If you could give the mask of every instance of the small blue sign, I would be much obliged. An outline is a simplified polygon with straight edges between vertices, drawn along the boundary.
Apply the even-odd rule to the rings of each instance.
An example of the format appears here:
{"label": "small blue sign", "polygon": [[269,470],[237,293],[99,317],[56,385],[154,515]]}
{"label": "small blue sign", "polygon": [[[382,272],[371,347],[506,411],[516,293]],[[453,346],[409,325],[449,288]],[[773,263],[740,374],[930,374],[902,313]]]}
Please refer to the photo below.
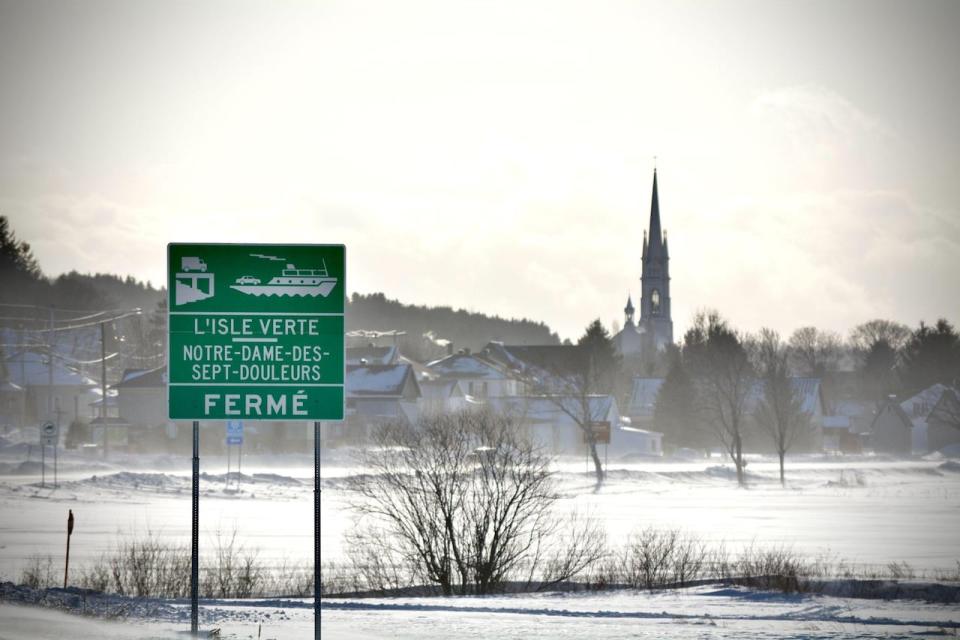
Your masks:
{"label": "small blue sign", "polygon": [[226,441],[227,445],[242,445],[243,441],[243,421],[237,420],[231,420],[226,422]]}

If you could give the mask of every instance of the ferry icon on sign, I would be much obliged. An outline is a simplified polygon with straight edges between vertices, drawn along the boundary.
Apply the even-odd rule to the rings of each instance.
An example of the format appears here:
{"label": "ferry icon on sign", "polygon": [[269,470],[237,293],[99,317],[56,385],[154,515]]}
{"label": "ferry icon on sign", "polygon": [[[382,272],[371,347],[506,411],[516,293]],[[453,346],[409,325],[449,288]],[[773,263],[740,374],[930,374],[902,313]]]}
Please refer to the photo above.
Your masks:
{"label": "ferry icon on sign", "polygon": [[194,256],[186,256],[181,259],[181,272],[175,274],[176,285],[175,294],[175,302],[177,306],[208,298],[213,297],[215,292],[214,281],[214,274],[206,272],[207,266],[202,258]]}

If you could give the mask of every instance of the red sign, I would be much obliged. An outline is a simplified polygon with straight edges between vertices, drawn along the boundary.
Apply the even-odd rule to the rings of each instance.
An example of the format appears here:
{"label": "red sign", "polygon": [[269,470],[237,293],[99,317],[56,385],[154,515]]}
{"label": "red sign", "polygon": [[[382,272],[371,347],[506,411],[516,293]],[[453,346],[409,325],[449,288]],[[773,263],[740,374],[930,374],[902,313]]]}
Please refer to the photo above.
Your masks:
{"label": "red sign", "polygon": [[[611,436],[611,426],[609,421],[591,421],[589,424],[589,428],[593,435],[593,440],[595,444],[609,444]],[[585,429],[583,435],[583,440],[585,444],[589,444],[589,434]]]}

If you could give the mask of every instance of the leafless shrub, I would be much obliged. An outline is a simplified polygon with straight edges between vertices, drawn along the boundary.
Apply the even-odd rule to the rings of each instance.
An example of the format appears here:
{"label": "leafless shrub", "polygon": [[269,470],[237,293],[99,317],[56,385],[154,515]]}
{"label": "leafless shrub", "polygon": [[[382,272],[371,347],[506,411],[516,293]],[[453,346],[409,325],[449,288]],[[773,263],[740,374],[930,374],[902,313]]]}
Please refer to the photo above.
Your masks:
{"label": "leafless shrub", "polygon": [[887,571],[889,576],[894,579],[912,579],[916,577],[916,574],[913,568],[905,561],[893,561],[887,564]]}
{"label": "leafless shrub", "polygon": [[703,543],[697,538],[677,530],[660,530],[649,527],[630,536],[625,547],[615,557],[613,566],[617,568],[613,573],[615,580],[631,587],[651,590],[668,586],[684,586],[699,578],[707,561],[707,551]]}
{"label": "leafless shrub", "polygon": [[[563,559],[554,552],[562,547],[563,520],[552,512],[558,498],[549,469],[549,459],[524,437],[514,418],[481,409],[454,413],[422,415],[416,425],[395,423],[383,426],[374,435],[374,447],[363,452],[360,460],[370,472],[355,485],[351,505],[372,537],[355,537],[355,556],[368,559],[363,562],[364,579],[377,589],[413,578],[437,586],[443,595],[484,594],[503,590],[507,584],[525,575],[530,582],[546,576],[549,582],[565,581],[587,566],[592,556],[582,536],[573,536],[574,543]],[[393,573],[395,567],[403,568],[399,581]],[[369,552],[374,549],[379,555],[375,562]],[[372,540],[373,549],[363,549]]]}
{"label": "leafless shrub", "polygon": [[202,592],[209,597],[229,597],[244,598],[260,592],[264,571],[257,559],[258,554],[257,550],[249,550],[237,541],[237,531],[235,530],[230,534],[225,534],[221,531],[217,531],[213,560],[203,571]]}
{"label": "leafless shrub", "polygon": [[53,565],[53,561],[50,555],[43,556],[38,554],[29,557],[26,565],[21,574],[21,583],[26,586],[39,589],[57,586],[59,576],[54,574]]}

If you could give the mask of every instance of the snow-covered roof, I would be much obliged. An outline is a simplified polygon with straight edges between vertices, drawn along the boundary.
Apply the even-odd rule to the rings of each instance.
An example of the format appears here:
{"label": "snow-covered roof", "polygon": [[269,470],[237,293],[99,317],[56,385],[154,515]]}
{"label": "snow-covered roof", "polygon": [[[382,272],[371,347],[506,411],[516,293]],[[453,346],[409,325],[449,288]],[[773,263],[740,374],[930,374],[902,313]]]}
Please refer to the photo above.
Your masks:
{"label": "snow-covered roof", "polygon": [[663,434],[662,432],[655,431],[642,429],[630,426],[625,426],[621,425],[619,428],[624,432],[636,434],[641,435],[646,435],[655,438],[662,438]]}
{"label": "snow-covered roof", "polygon": [[833,415],[831,416],[824,416],[822,420],[822,425],[824,429],[849,429],[850,425],[850,417],[843,415]]}
{"label": "snow-covered roof", "polygon": [[141,370],[128,369],[124,372],[121,381],[112,386],[112,388],[120,389],[141,388],[158,388],[165,387],[167,383],[167,376],[166,365],[151,369]]}
{"label": "snow-covered roof", "polygon": [[632,416],[643,416],[648,417],[653,416],[656,401],[659,391],[665,379],[660,378],[637,377],[633,379],[633,387],[628,405],[628,414]]}
{"label": "snow-covered roof", "polygon": [[875,429],[876,424],[884,415],[891,415],[897,423],[901,424],[904,428],[909,430],[913,429],[913,423],[909,417],[899,404],[891,401],[886,403],[877,413],[874,417],[869,429],[872,433]]}
{"label": "snow-covered roof", "polygon": [[[6,370],[10,381],[20,386],[45,386],[49,384],[50,368],[47,355],[39,352],[27,350],[11,354],[5,360]],[[53,386],[68,386],[97,387],[98,383],[66,365],[54,356],[52,368]]]}
{"label": "snow-covered roof", "polygon": [[[801,412],[811,415],[815,414],[820,401],[820,378],[790,377],[790,384],[800,403]],[[753,412],[763,397],[765,384],[762,380],[757,380],[753,385],[747,398],[747,410]]]}
{"label": "snow-covered roof", "polygon": [[485,346],[482,352],[484,356],[508,369],[534,376],[539,376],[544,373],[552,375],[567,375],[578,371],[582,358],[581,353],[576,345],[506,345],[498,341],[492,341]]}
{"label": "snow-covered roof", "polygon": [[409,379],[415,387],[417,396],[420,396],[420,387],[409,364],[396,364],[394,365],[351,365],[346,367],[345,392],[348,397],[365,396],[386,396],[399,397],[403,395],[404,389]]}
{"label": "snow-covered roof", "polygon": [[3,380],[5,381],[0,381],[0,392],[13,393],[19,393],[23,391],[23,387],[12,382],[7,380]]}
{"label": "snow-covered roof", "polygon": [[512,377],[503,369],[492,362],[476,354],[454,354],[428,364],[429,369],[440,377],[451,378],[500,380]]}
{"label": "snow-covered roof", "polygon": [[937,382],[900,403],[900,406],[915,424],[919,421],[925,421],[930,413],[940,400],[945,391],[952,390],[952,388]]}

